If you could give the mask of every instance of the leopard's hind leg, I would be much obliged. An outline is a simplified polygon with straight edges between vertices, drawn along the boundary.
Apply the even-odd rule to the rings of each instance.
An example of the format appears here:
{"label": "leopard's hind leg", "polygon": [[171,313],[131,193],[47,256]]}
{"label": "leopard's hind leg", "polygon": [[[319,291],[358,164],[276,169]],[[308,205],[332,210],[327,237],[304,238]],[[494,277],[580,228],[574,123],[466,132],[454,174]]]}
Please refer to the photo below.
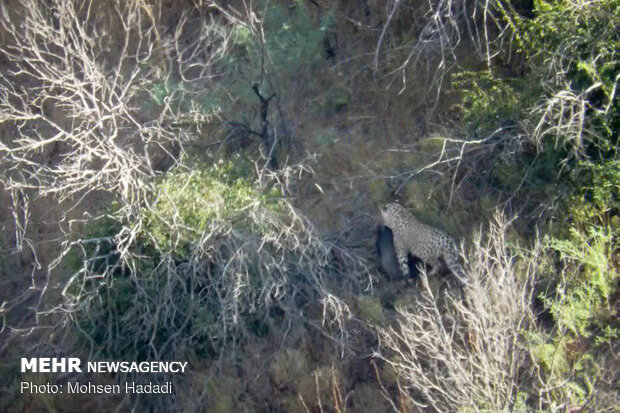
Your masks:
{"label": "leopard's hind leg", "polygon": [[466,274],[463,267],[460,262],[458,253],[457,253],[456,249],[449,249],[443,253],[443,258],[448,268],[453,275],[463,284],[467,284],[467,279]]}
{"label": "leopard's hind leg", "polygon": [[403,277],[407,278],[409,275],[409,263],[408,256],[409,252],[401,238],[397,236],[394,236],[394,247],[398,263]]}

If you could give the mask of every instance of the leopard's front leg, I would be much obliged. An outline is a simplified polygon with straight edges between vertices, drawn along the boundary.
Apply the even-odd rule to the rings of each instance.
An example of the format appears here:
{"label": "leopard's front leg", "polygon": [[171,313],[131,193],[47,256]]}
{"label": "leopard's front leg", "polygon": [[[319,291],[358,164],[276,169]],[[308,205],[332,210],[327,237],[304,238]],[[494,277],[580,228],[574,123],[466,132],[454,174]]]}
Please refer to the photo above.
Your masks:
{"label": "leopard's front leg", "polygon": [[403,277],[408,278],[409,274],[408,251],[404,243],[399,237],[394,237],[394,243],[395,251],[398,263]]}

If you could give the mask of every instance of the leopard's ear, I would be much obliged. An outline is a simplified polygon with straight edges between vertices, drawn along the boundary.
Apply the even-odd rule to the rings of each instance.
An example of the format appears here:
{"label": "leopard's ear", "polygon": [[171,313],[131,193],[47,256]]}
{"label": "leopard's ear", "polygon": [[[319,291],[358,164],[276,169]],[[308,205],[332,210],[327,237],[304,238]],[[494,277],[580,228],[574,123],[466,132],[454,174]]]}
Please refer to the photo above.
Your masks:
{"label": "leopard's ear", "polygon": [[402,180],[395,181],[392,180],[388,181],[388,189],[390,193],[391,197],[394,201],[392,202],[400,204],[401,203],[400,199],[402,199],[403,195],[403,191],[405,188],[407,181],[400,181]]}
{"label": "leopard's ear", "polygon": [[382,208],[380,210],[381,217],[384,224],[388,222],[389,220],[390,211],[393,207],[394,204],[392,203],[388,203],[390,204],[387,204]]}

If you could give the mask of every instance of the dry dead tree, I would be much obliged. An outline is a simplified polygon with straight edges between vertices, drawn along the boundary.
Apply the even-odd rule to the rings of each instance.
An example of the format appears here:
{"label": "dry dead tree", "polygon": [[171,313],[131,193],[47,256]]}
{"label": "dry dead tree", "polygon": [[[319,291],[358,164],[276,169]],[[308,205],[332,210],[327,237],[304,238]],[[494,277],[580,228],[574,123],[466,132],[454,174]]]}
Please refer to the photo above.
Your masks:
{"label": "dry dead tree", "polygon": [[171,31],[162,36],[151,8],[141,0],[105,2],[52,1],[49,6],[33,0],[28,0],[17,10],[2,6],[1,23],[5,36],[0,52],[9,62],[0,76],[0,120],[8,129],[1,141],[3,182],[9,191],[34,190],[40,195],[55,195],[62,199],[78,198],[91,191],[104,190],[121,196],[127,205],[135,205],[144,195],[146,178],[153,175],[157,158],[168,156],[171,164],[185,144],[195,138],[196,128],[214,119],[218,112],[202,108],[196,98],[208,93],[216,62],[224,56],[231,34],[207,18],[199,20],[193,17],[191,29],[187,23],[192,17],[185,14]]}
{"label": "dry dead tree", "polygon": [[[217,66],[228,48],[230,32],[208,15],[202,15],[197,11],[184,14],[172,26],[162,30],[158,8],[139,0],[103,2],[97,1],[27,1],[0,5],[0,24],[3,34],[0,46],[3,69],[0,73],[0,184],[13,198],[16,250],[29,245],[40,272],[48,274],[47,267],[41,269],[29,230],[30,203],[40,197],[54,197],[69,212],[91,193],[104,191],[120,202],[126,215],[134,214],[144,203],[150,191],[150,180],[161,168],[174,164],[183,152],[186,144],[196,140],[202,128],[218,116],[217,108],[206,108],[199,102],[210,92],[214,77],[220,72]],[[47,289],[48,275],[41,280],[34,278],[30,291],[42,294]],[[122,245],[131,241],[131,232],[124,232],[118,241]],[[62,216],[60,224],[66,224],[67,218]]]}

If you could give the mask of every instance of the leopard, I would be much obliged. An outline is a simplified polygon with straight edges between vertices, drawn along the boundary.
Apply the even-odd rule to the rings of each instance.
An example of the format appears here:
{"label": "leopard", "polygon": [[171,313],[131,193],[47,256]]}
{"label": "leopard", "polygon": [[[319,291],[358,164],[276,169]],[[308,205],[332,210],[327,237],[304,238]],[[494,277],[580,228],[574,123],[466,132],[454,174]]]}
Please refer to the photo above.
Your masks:
{"label": "leopard", "polygon": [[409,273],[409,253],[431,267],[428,275],[433,276],[440,273],[445,267],[462,283],[467,283],[464,269],[460,261],[460,257],[455,239],[442,230],[420,221],[409,209],[398,203],[388,203],[381,211],[381,215],[384,225],[392,230],[394,241],[394,248],[401,273],[405,275]]}

